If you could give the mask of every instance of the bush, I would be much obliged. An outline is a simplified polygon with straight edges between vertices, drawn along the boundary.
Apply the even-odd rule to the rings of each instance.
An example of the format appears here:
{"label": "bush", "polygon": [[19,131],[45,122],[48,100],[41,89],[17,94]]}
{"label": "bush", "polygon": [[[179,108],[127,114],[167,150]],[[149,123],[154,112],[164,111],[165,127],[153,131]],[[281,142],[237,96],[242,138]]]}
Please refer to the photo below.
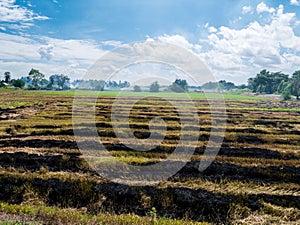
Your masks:
{"label": "bush", "polygon": [[286,100],[290,100],[291,99],[291,95],[289,91],[284,91],[282,94],[283,99]]}

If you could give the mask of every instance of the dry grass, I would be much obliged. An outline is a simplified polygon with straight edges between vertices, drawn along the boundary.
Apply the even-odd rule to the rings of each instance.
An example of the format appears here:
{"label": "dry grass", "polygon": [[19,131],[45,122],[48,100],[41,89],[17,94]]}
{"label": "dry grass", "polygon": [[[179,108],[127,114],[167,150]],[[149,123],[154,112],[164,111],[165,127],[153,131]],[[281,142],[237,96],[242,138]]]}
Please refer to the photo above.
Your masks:
{"label": "dry grass", "polygon": [[[300,198],[299,172],[300,168],[299,135],[300,131],[299,104],[290,109],[284,109],[283,103],[264,99],[231,97],[226,100],[227,110],[227,122],[225,138],[222,148],[212,165],[205,171],[200,173],[194,167],[180,172],[168,180],[158,185],[152,185],[151,188],[160,193],[160,201],[156,201],[148,194],[141,194],[135,207],[122,203],[123,209],[117,209],[119,199],[104,192],[96,196],[92,195],[93,189],[97,184],[112,185],[109,181],[94,174],[81,157],[73,135],[72,118],[73,95],[66,93],[56,93],[0,90],[1,94],[6,97],[0,100],[2,119],[0,123],[0,184],[7,196],[0,196],[1,201],[12,202],[14,197],[21,196],[20,202],[24,206],[2,203],[0,212],[15,215],[24,215],[25,219],[33,215],[39,221],[46,221],[45,224],[53,222],[64,224],[92,224],[100,221],[104,224],[151,224],[151,218],[134,216],[134,212],[145,212],[145,208],[157,207],[159,217],[166,216],[219,223],[246,224],[299,224],[299,206],[297,202]],[[119,160],[134,165],[142,165],[163,161],[177,145],[181,127],[178,115],[166,101],[151,98],[140,101],[131,112],[131,131],[147,137],[149,121],[152,117],[162,116],[166,121],[168,130],[166,138],[159,147],[150,152],[139,152],[118,145],[119,141],[114,135],[110,119],[113,96],[103,96],[97,103],[96,119],[100,138],[110,149],[110,153]],[[197,132],[193,131],[189,135],[200,136],[198,143],[188,143],[192,146],[197,145],[196,153],[192,157],[193,164],[205,159],[203,154],[211,129],[211,119],[207,102],[204,98],[198,98],[194,100],[198,108],[201,131]],[[111,215],[106,214],[92,215],[83,213],[78,209],[47,208],[48,204],[75,207],[76,191],[87,199],[96,200],[104,196],[108,199],[105,208],[100,204],[97,209],[112,213]],[[187,191],[196,196],[199,191],[206,193],[206,198],[218,202],[214,206],[214,218],[207,216],[206,206],[198,206],[200,200],[194,201],[184,214],[180,211],[184,204],[177,202],[176,191]],[[52,179],[57,179],[61,185],[69,184],[75,194],[63,203],[53,199],[45,189],[41,190],[33,185],[37,181],[45,183]],[[155,221],[160,224],[190,224],[185,221],[172,221],[162,218]],[[125,96],[122,104],[123,108],[135,101],[135,97]],[[204,210],[196,215],[192,208],[197,206]],[[18,152],[28,153],[27,157],[17,158]],[[133,214],[115,215],[114,212],[124,213],[128,209]],[[140,145],[150,145],[151,141],[144,139]],[[44,201],[43,209],[33,206]],[[184,107],[184,98],[175,99]],[[161,134],[161,127],[157,126],[153,131]],[[9,161],[4,157],[6,153],[11,153]],[[175,192],[167,192],[168,188],[173,188]],[[77,128],[84,128],[86,124],[82,124]],[[9,193],[11,187],[18,187]],[[186,203],[191,200],[184,196]],[[138,190],[146,193],[146,188]],[[52,163],[57,158],[59,163]],[[57,196],[64,193],[57,191]],[[128,139],[129,144],[135,140]],[[92,138],[86,137],[86,142]],[[214,135],[221,135],[217,131]],[[29,213],[24,209],[28,207]],[[220,120],[224,115],[219,115]],[[170,208],[174,211],[172,215]]]}

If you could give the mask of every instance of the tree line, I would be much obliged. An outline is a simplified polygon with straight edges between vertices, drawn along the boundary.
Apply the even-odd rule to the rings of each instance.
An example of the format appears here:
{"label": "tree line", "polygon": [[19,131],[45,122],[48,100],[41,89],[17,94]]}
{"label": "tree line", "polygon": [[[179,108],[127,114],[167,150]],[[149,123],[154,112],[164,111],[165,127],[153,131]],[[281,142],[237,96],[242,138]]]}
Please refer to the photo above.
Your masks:
{"label": "tree line", "polygon": [[70,79],[68,76],[61,74],[55,74],[50,76],[49,79],[46,79],[44,74],[39,71],[40,70],[34,69],[32,68],[28,74],[29,75],[16,79],[11,79],[11,73],[9,72],[5,72],[4,75],[4,80],[1,80],[0,85],[0,87],[8,87],[23,88],[25,87],[30,90],[42,90],[40,89],[49,90],[65,90],[70,89]]}
{"label": "tree line", "polygon": [[[180,93],[187,92],[188,90],[188,84],[186,80],[182,79],[176,79],[172,84],[164,89],[164,91],[170,91]],[[150,84],[149,88],[149,92],[160,92],[161,86],[158,82],[159,81],[154,81],[154,82]],[[139,85],[135,85],[133,88],[134,91],[137,92],[141,92],[142,90],[142,89]]]}
{"label": "tree line", "polygon": [[285,74],[281,72],[271,72],[264,69],[258,74],[253,78],[249,78],[248,81],[248,85],[249,89],[256,93],[275,94],[281,94],[285,100],[291,99],[291,95],[295,96],[297,100],[299,100],[300,92],[300,70],[294,72],[291,77],[287,74]]}
{"label": "tree line", "polygon": [[[71,82],[69,77],[63,74],[55,74],[50,76],[49,79],[46,79],[44,74],[38,70],[32,68],[28,74],[29,75],[16,79],[11,79],[11,72],[4,72],[4,79],[0,81],[0,87],[6,87],[25,88],[31,90],[67,90],[71,88],[71,87],[75,89],[90,90],[103,91],[107,88],[110,89],[114,89],[129,88],[131,84],[127,81],[118,81],[90,80],[86,80],[78,79]],[[170,91],[179,92],[188,92],[188,84],[186,80],[176,79],[173,83],[169,88]],[[161,87],[159,83],[156,81],[150,85],[149,92],[159,92]],[[137,92],[142,91],[141,87],[137,85],[133,86],[133,90]]]}
{"label": "tree line", "polygon": [[11,79],[11,72],[4,72],[4,79],[0,81],[0,87],[6,87],[25,88],[31,90],[67,90],[71,88],[75,88],[88,90],[92,90],[103,91],[105,87],[108,88],[125,88],[130,86],[130,83],[127,81],[122,82],[122,81],[117,82],[115,81],[92,80],[82,80],[78,79],[71,82],[69,76],[62,74],[55,74],[50,76],[48,80],[43,73],[36,69],[31,69],[27,76],[22,77],[17,79]]}
{"label": "tree line", "polygon": [[[244,89],[249,90],[255,93],[264,94],[281,94],[285,100],[289,100],[293,94],[299,101],[300,95],[300,70],[294,72],[291,77],[287,74],[280,72],[271,72],[264,69],[254,77],[248,79],[248,84],[236,85],[232,82],[221,80],[217,82],[208,82],[200,86],[189,86],[186,80],[182,79],[177,79],[169,86],[164,89],[165,91],[182,92],[186,92],[190,89],[199,90],[197,91],[206,90],[231,91],[238,89]],[[0,81],[0,87],[8,87],[10,86],[18,88],[26,88],[32,90],[66,90],[71,88],[80,89],[102,91],[106,88],[111,89],[129,88],[132,85],[127,81],[121,81],[117,82],[115,81],[93,80],[75,80],[71,82],[69,77],[63,74],[55,74],[46,79],[44,74],[38,70],[32,68],[26,77],[24,76],[18,79],[11,79],[11,72],[4,72],[4,79]],[[162,86],[156,81],[151,83],[147,91],[154,92],[159,92]],[[137,85],[133,85],[133,91],[138,92],[142,91],[141,87]]]}
{"label": "tree line", "polygon": [[248,79],[248,85],[244,84],[238,85],[238,86],[231,82],[228,82],[224,80],[221,80],[217,82],[208,82],[199,87],[202,90],[232,91],[239,89],[249,90],[255,93],[262,94],[279,94],[286,100],[291,99],[291,96],[295,96],[298,101],[300,98],[300,70],[296,71],[290,76],[287,74],[280,72],[270,72],[265,69],[260,71],[256,76]]}

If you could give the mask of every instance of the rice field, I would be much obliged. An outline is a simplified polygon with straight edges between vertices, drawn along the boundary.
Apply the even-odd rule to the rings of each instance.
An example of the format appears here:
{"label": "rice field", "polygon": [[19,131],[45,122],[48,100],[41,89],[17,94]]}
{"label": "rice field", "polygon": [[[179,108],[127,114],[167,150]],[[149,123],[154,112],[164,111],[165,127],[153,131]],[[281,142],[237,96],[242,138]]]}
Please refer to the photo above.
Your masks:
{"label": "rice field", "polygon": [[[74,92],[53,92],[10,90],[1,89],[0,110],[0,220],[15,223],[20,222],[38,224],[100,224],[143,224],[300,224],[300,218],[300,103],[295,101],[286,102],[266,97],[224,94],[226,115],[218,114],[215,119],[220,121],[225,118],[227,124],[214,130],[209,103],[206,98],[220,99],[221,95],[194,93],[189,94],[197,111],[200,131],[189,114],[189,105],[183,94],[159,93],[143,98],[144,93],[126,93],[119,97],[118,107],[130,111],[129,127],[134,137],[130,136],[125,140],[130,144],[134,144],[134,150],[120,141],[112,123],[116,122],[118,129],[127,135],[124,114],[113,110],[117,92],[101,92],[95,105],[95,128],[104,147],[116,160],[137,167],[152,165],[165,161],[175,151],[181,140],[183,119],[187,121],[187,129],[190,142],[184,142],[184,149],[195,148],[190,160],[184,167],[168,178],[158,183],[146,183],[142,185],[130,185],[110,180],[96,172],[78,146],[74,132],[79,131],[83,134],[82,141],[88,143],[95,140],[89,134],[89,130],[92,126],[85,117],[80,118],[74,129],[73,118]],[[210,166],[204,171],[198,170],[200,160],[209,160],[209,156],[204,155],[211,136],[222,137],[222,129],[225,133],[220,150]],[[100,93],[95,92],[78,93],[85,100]],[[156,137],[148,140],[152,133],[164,139],[151,149]],[[176,102],[184,114],[180,114],[168,101]],[[153,124],[149,123],[154,118],[161,118],[165,124]],[[119,122],[110,120],[113,112]],[[149,147],[151,151],[137,151]]]}

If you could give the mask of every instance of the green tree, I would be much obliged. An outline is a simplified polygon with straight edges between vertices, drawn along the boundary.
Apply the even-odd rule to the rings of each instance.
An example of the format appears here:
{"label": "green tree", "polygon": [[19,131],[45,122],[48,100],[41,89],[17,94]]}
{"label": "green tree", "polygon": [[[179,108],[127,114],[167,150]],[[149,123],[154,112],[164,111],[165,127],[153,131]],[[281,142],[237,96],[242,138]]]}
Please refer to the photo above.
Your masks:
{"label": "green tree", "polygon": [[49,89],[54,89],[55,82],[55,78],[54,75],[52,75],[49,77],[49,81],[47,87]]}
{"label": "green tree", "polygon": [[[49,78],[49,82],[47,86],[48,89],[53,89],[64,90],[69,89],[70,85],[70,78],[68,76],[61,74],[62,75],[54,74],[56,75],[51,75]],[[100,87],[99,88],[100,90]]]}
{"label": "green tree", "polygon": [[218,82],[214,82],[210,81],[206,83],[201,86],[202,89],[207,90],[219,90],[219,84]]}
{"label": "green tree", "polygon": [[250,89],[254,92],[272,94],[278,92],[279,89],[284,90],[284,86],[282,88],[283,82],[288,82],[289,79],[287,75],[281,72],[272,72],[272,73],[266,70],[262,70],[259,74],[257,74],[255,78],[250,78],[248,81],[248,85]]}
{"label": "green tree", "polygon": [[294,72],[292,77],[291,80],[291,94],[295,96],[296,96],[297,100],[299,100],[300,92],[300,70]]}
{"label": "green tree", "polygon": [[176,79],[172,84],[170,88],[172,91],[177,92],[187,92],[188,90],[188,85],[186,80]]}
{"label": "green tree", "polygon": [[25,85],[25,81],[24,81],[20,79],[15,79],[11,80],[11,83],[14,87],[19,88],[23,88]]}
{"label": "green tree", "polygon": [[231,82],[228,82],[224,80],[220,80],[218,83],[220,88],[222,89],[220,90],[224,90],[228,91],[233,89],[236,88],[235,84]]}
{"label": "green tree", "polygon": [[[289,75],[285,74],[281,72],[274,72],[272,73],[271,74],[271,83],[269,88],[271,93],[281,93],[283,92],[289,80]],[[279,90],[282,83],[283,85],[283,90],[280,90],[280,92],[277,91]]]}
{"label": "green tree", "polygon": [[40,70],[34,69],[32,68],[29,73],[27,79],[31,81],[33,86],[34,86],[35,89],[39,89],[41,87],[39,86],[43,84],[43,81],[45,77],[45,75],[39,71]]}
{"label": "green tree", "polygon": [[11,79],[11,75],[10,72],[5,72],[4,75],[4,81],[5,83],[9,83]]}
{"label": "green tree", "polygon": [[288,83],[285,87],[285,89],[280,93],[282,93],[281,96],[282,96],[284,100],[290,100],[291,98],[291,83]]}
{"label": "green tree", "polygon": [[60,79],[58,80],[58,84],[59,88],[63,90],[68,89],[69,89],[69,85],[70,79],[68,76],[64,75],[60,75],[59,77]]}
{"label": "green tree", "polygon": [[242,84],[236,87],[239,89],[245,89],[249,87],[245,84]]}
{"label": "green tree", "polygon": [[134,92],[141,92],[142,91],[140,86],[136,85],[133,87]]}
{"label": "green tree", "polygon": [[282,80],[277,89],[277,93],[280,93],[278,94],[285,92],[288,86],[290,87],[290,81],[291,80],[287,81]]}
{"label": "green tree", "polygon": [[99,83],[95,86],[95,90],[98,91],[104,91],[105,85],[105,81],[103,84]]}
{"label": "green tree", "polygon": [[155,82],[153,82],[150,86],[150,92],[159,92],[160,85],[159,84],[156,80]]}

